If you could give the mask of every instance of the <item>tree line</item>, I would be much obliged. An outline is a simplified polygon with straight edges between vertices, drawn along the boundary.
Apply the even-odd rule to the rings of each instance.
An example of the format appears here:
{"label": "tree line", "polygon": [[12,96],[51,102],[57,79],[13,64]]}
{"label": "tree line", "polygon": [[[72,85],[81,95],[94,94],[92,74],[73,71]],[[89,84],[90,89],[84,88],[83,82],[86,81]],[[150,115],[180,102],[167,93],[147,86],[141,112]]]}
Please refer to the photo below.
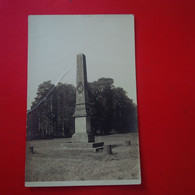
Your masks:
{"label": "tree line", "polygon": [[[37,95],[34,101],[33,101],[30,109],[27,113],[27,138],[30,139],[51,138],[56,137],[70,137],[73,135],[75,127],[74,119],[73,115],[75,110],[76,94],[76,89],[73,85],[69,84],[65,84],[59,83],[56,87],[50,81],[46,81],[39,85],[37,91]],[[89,104],[91,119],[91,127],[96,135],[103,135],[113,133],[122,133],[133,132],[137,131],[137,107],[130,98],[128,98],[126,91],[122,88],[114,86],[114,80],[110,78],[100,78],[99,80],[94,82],[88,83],[88,88]]]}

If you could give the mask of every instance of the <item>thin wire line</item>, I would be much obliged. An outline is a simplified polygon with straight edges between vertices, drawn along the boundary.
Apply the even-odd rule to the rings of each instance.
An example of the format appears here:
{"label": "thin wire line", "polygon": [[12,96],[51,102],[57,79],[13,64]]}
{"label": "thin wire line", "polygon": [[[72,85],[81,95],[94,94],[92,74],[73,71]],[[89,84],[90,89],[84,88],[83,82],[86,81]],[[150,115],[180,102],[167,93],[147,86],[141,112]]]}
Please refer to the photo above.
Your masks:
{"label": "thin wire line", "polygon": [[66,71],[62,74],[56,82],[55,84],[43,98],[43,99],[40,100],[35,107],[30,110],[27,110],[27,113],[29,113],[33,111],[40,106],[40,104],[46,100],[47,98],[52,92],[56,87],[57,85],[63,78],[71,69],[73,65],[72,63],[72,65],[68,67]]}

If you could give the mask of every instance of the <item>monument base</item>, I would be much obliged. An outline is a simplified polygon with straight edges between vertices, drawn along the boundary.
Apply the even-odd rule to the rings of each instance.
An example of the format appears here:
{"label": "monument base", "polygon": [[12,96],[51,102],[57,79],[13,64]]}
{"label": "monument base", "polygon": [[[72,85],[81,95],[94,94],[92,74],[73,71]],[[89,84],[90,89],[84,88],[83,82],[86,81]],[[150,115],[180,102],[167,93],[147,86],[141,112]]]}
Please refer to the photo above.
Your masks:
{"label": "monument base", "polygon": [[72,139],[71,138],[72,143],[88,143],[95,142],[95,138],[94,135],[88,135],[87,133],[83,132],[81,133],[77,133],[73,134]]}
{"label": "monument base", "polygon": [[97,142],[87,143],[75,142],[73,143],[74,142],[65,144],[65,149],[72,152],[72,153],[75,152],[83,153],[92,152],[96,152],[103,151],[104,142]]}

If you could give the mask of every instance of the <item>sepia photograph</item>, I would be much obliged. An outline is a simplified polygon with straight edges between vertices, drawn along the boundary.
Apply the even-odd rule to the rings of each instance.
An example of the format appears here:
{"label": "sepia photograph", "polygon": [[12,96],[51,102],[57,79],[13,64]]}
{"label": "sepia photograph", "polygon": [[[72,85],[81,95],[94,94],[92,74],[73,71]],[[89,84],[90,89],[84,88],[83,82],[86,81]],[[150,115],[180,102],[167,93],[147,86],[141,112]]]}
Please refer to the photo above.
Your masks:
{"label": "sepia photograph", "polygon": [[25,187],[48,186],[77,186],[100,185],[130,185],[141,184],[140,156],[139,151],[139,134],[137,112],[136,73],[135,56],[134,16],[128,14],[124,15],[29,15],[28,20],[28,78],[27,101],[26,144],[25,181]]}

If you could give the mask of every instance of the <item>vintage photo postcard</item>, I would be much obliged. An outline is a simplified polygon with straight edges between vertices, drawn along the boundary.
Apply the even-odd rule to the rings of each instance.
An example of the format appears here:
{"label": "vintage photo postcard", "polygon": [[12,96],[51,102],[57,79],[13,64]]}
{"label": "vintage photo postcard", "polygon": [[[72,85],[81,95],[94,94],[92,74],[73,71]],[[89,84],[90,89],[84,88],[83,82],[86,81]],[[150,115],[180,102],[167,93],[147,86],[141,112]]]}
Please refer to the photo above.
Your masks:
{"label": "vintage photo postcard", "polygon": [[120,185],[141,184],[137,111],[135,60],[134,25],[134,15],[30,15],[28,19],[28,85],[27,108],[26,143],[25,182],[25,186],[29,187],[38,186],[72,186],[95,185]]}

